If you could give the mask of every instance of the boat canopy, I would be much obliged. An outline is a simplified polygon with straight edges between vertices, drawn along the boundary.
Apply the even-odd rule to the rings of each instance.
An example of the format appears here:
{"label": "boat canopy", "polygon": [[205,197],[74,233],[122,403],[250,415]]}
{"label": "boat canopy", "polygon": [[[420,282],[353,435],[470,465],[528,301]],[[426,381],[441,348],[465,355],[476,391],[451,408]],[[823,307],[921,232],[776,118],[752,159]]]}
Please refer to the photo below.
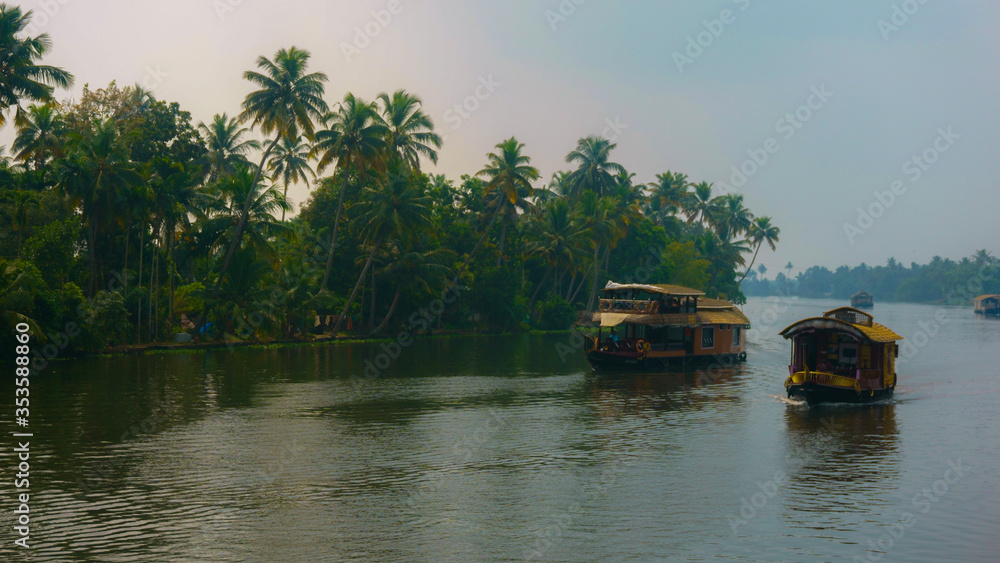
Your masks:
{"label": "boat canopy", "polygon": [[1000,294],[985,294],[974,298],[974,302],[981,302],[991,300],[1000,300]]}
{"label": "boat canopy", "polygon": [[651,294],[661,294],[661,295],[697,297],[704,296],[704,292],[694,289],[681,286],[666,284],[619,284],[609,280],[601,292],[632,290],[642,291]]}
{"label": "boat canopy", "polygon": [[699,311],[695,313],[657,314],[637,314],[598,312],[593,315],[592,320],[600,323],[602,327],[615,326],[624,323],[639,324],[653,326],[684,326],[695,327],[705,325],[714,325],[725,324],[742,326],[748,329],[750,328],[750,321],[743,313],[736,309],[725,311]]}
{"label": "boat canopy", "polygon": [[874,342],[887,343],[904,339],[899,335],[887,327],[873,321],[871,315],[849,307],[842,307],[824,313],[824,317],[814,317],[801,320],[787,327],[778,334],[787,339],[792,338],[799,334],[814,330],[833,330],[849,334],[859,339],[866,339]]}

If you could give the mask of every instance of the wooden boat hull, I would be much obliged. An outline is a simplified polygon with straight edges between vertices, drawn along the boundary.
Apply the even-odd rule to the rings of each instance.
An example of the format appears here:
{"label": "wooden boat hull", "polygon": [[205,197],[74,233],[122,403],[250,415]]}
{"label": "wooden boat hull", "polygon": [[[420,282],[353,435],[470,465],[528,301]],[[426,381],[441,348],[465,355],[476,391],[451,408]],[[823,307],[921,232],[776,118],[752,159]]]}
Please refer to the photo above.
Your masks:
{"label": "wooden boat hull", "polygon": [[854,389],[821,385],[811,382],[806,382],[799,384],[792,384],[787,387],[787,393],[789,398],[805,400],[808,406],[825,403],[853,403],[858,404],[875,402],[889,398],[893,394],[894,388],[875,389],[858,391]]}
{"label": "wooden boat hull", "polygon": [[644,355],[630,354],[618,354],[599,351],[590,351],[585,356],[595,370],[619,371],[628,370],[638,370],[649,371],[664,370],[674,367],[689,365],[698,365],[716,362],[730,365],[734,363],[746,361],[746,353],[711,355],[694,355],[670,357],[649,357]]}

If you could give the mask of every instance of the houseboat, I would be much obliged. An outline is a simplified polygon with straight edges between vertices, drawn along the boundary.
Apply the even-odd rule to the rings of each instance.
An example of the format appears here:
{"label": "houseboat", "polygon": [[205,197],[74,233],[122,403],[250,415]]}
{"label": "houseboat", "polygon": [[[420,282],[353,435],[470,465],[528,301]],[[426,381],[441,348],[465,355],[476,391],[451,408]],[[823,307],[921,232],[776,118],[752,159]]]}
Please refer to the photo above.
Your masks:
{"label": "houseboat", "polygon": [[599,324],[598,336],[591,341],[585,356],[595,369],[660,369],[672,364],[682,364],[693,360],[720,359],[742,361],[746,359],[746,331],[751,327],[748,318],[729,301],[704,297],[704,293],[695,289],[665,284],[620,284],[609,281],[601,293],[598,312],[593,314],[592,321]]}
{"label": "houseboat", "polygon": [[842,307],[825,312],[822,317],[814,317],[798,321],[780,332],[783,337],[792,341],[789,374],[784,384],[789,398],[802,398],[810,405],[827,402],[860,403],[876,401],[891,396],[896,384],[895,360],[898,355],[898,341],[903,338],[890,329],[874,321],[870,314],[851,307]]}
{"label": "houseboat", "polygon": [[865,291],[859,291],[851,297],[851,307],[858,309],[864,309],[873,308],[873,296]]}
{"label": "houseboat", "polygon": [[976,314],[980,314],[988,316],[1000,316],[1000,294],[987,294],[974,298],[974,309]]}

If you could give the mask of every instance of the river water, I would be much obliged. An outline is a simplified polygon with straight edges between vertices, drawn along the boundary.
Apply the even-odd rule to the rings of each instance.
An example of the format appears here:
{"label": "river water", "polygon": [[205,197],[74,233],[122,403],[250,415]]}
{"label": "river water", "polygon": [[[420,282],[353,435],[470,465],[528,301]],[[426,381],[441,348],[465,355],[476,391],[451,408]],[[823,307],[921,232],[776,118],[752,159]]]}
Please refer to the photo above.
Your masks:
{"label": "river water", "polygon": [[[31,550],[14,547],[13,437],[0,455],[1,559],[16,561],[697,561],[715,559],[754,561],[995,561],[1000,550],[1000,322],[977,319],[970,309],[879,303],[872,313],[905,337],[896,396],[877,405],[809,407],[783,397],[789,350],[778,331],[792,322],[842,304],[831,300],[753,299],[744,309],[753,322],[746,364],[660,374],[594,374],[568,334],[460,337],[421,340],[397,352],[387,342],[97,358],[54,363],[31,383]],[[0,412],[3,427],[13,429],[12,406]],[[11,381],[3,381],[0,391],[13,398]]]}

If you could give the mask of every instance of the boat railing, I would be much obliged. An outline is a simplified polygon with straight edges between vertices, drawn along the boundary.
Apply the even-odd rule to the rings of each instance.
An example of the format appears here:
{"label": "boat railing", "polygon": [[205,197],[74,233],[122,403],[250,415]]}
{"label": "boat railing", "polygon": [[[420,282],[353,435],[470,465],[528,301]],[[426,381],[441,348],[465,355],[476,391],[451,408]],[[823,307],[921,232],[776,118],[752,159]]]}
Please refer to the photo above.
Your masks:
{"label": "boat railing", "polygon": [[658,312],[658,308],[659,302],[652,300],[637,300],[615,299],[599,299],[599,305],[600,311],[605,312],[652,314]]}

